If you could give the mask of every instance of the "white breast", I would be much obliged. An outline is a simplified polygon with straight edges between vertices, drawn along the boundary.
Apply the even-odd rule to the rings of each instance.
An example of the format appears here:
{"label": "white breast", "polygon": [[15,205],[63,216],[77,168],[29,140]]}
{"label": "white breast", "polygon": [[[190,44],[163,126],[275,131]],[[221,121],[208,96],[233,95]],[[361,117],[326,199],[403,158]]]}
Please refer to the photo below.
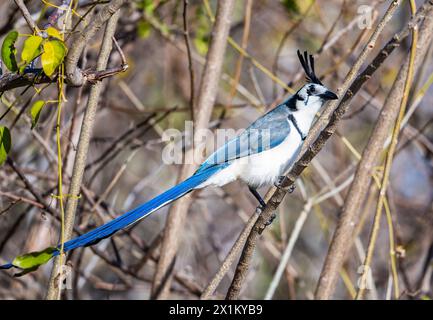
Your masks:
{"label": "white breast", "polygon": [[[284,141],[277,146],[269,150],[246,157],[235,160],[231,165],[217,173],[202,184],[196,188],[201,188],[210,185],[222,186],[240,178],[249,185],[255,187],[260,187],[266,185],[270,185],[276,182],[279,176],[283,175],[293,164],[301,149],[303,143],[301,135],[290,122],[291,129],[289,134]],[[319,107],[314,105],[313,107],[298,112],[293,114],[300,129],[305,135],[308,133],[315,115]]]}
{"label": "white breast", "polygon": [[210,185],[222,186],[238,179],[242,180],[251,186],[258,187],[273,184],[292,164],[300,150],[302,144],[302,140],[300,135],[293,127],[287,138],[279,145],[269,150],[236,160],[228,167],[217,173],[199,187],[200,188]]}
{"label": "white breast", "polygon": [[271,149],[251,156],[247,158],[239,159],[240,175],[238,177],[251,186],[258,187],[272,184],[276,182],[279,176],[289,169],[299,152],[302,144],[302,140],[300,134],[295,130],[291,130],[287,138],[279,145]]}

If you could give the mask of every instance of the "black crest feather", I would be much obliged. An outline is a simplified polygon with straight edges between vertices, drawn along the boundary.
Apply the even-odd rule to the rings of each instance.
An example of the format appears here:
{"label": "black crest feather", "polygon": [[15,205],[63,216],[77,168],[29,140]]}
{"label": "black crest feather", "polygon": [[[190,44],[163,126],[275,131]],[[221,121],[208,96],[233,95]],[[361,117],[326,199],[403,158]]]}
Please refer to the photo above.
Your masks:
{"label": "black crest feather", "polygon": [[314,58],[312,55],[308,55],[307,51],[304,51],[303,57],[301,53],[298,49],[297,53],[301,64],[304,70],[305,70],[307,81],[310,82],[318,84],[323,85],[322,83],[316,75],[315,72],[314,62]]}

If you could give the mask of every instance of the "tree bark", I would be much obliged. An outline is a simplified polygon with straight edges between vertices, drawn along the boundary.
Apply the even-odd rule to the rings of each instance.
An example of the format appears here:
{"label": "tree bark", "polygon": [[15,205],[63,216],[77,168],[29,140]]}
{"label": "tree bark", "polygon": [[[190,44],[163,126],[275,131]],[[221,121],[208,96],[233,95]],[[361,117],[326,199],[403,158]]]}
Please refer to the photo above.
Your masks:
{"label": "tree bark", "polygon": [[[354,231],[357,226],[362,205],[366,197],[371,180],[372,175],[372,171],[377,164],[378,159],[390,132],[392,124],[397,116],[404,90],[409,61],[408,58],[402,67],[394,84],[386,100],[383,108],[376,123],[375,127],[361,158],[356,171],[355,176],[345,200],[340,219],[339,220],[324,264],[316,291],[316,299],[330,299],[334,293],[340,270],[345,260],[346,256],[352,245]],[[418,46],[414,69],[417,70],[430,44],[433,32],[433,2],[426,1],[427,8],[425,14],[425,19],[420,29]]]}
{"label": "tree bark", "polygon": [[[90,140],[94,125],[96,112],[98,105],[100,95],[104,85],[102,82],[97,82],[91,86],[90,92],[84,117],[83,118],[77,150],[74,163],[70,186],[68,194],[69,194],[65,212],[65,241],[71,238],[73,231],[76,210],[78,203],[78,198],[80,193],[82,181],[88,153]],[[106,68],[112,47],[112,38],[114,35],[119,15],[119,9],[110,18],[107,23],[102,44],[97,63],[97,70],[103,70]],[[61,290],[58,281],[58,277],[60,265],[60,256],[55,259],[50,279],[48,291],[46,297],[47,300],[56,300],[60,299]]]}
{"label": "tree bark", "polygon": [[[216,96],[224,58],[234,4],[234,0],[222,0],[218,2],[216,19],[212,34],[212,38],[207,56],[206,63],[203,72],[199,94],[197,99],[194,128],[195,132],[199,130],[207,128],[211,115]],[[177,201],[171,208],[168,215],[164,232],[163,241],[161,247],[161,252],[153,282],[152,289],[152,298],[165,298],[168,294],[179,241],[185,223],[187,212],[191,203],[191,195],[187,195]],[[193,174],[198,165],[192,161],[194,152],[193,148],[186,152],[185,158],[187,162],[183,166],[180,174],[179,181],[183,181]],[[194,142],[200,137],[195,135]]]}

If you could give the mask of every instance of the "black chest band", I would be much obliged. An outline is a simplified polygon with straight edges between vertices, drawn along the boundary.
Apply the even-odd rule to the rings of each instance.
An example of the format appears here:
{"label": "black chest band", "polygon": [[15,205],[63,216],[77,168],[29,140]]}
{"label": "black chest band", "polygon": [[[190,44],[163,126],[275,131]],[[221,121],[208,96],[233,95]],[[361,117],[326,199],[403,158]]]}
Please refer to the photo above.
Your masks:
{"label": "black chest band", "polygon": [[291,114],[287,118],[291,121],[295,128],[298,132],[300,135],[302,140],[304,141],[306,139],[306,135],[301,131],[299,127],[295,117]]}

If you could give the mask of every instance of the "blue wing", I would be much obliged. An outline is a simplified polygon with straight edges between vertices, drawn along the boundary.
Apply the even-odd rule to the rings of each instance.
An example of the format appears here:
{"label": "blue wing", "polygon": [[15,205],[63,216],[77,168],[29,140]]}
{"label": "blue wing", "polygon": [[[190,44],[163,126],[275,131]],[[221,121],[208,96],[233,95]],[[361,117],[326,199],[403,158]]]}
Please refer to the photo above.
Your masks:
{"label": "blue wing", "polygon": [[290,125],[288,122],[289,109],[283,104],[282,104],[258,119],[247,128],[245,129],[243,133],[229,141],[206,159],[197,171],[197,173],[214,166],[232,162],[234,160],[245,157],[265,151],[275,147],[284,141],[290,132]]}

